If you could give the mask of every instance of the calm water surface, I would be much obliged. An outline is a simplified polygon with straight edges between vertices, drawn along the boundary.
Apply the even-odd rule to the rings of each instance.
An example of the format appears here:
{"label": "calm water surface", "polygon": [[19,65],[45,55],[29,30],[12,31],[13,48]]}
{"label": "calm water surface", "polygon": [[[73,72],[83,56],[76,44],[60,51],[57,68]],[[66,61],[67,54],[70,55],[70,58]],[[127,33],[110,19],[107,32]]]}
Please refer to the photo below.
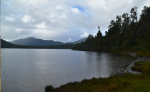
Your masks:
{"label": "calm water surface", "polygon": [[128,55],[127,55],[112,53],[103,53],[91,51],[75,51],[67,49],[2,49],[1,52],[1,68],[2,66],[1,74],[2,82],[1,84],[2,88],[2,92],[44,92],[44,89],[46,85],[53,85],[54,87],[58,87],[69,82],[80,81],[84,79],[90,79],[94,77],[96,78],[103,77],[108,77],[112,75],[120,73],[124,73],[125,67],[125,66],[129,64],[135,60],[136,59],[132,57]]}

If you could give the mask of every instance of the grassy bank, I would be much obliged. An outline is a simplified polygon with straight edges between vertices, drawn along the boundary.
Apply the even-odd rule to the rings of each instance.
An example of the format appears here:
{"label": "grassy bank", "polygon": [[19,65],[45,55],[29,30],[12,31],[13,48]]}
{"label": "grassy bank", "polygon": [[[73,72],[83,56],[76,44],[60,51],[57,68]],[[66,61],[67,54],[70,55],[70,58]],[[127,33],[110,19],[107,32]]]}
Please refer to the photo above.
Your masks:
{"label": "grassy bank", "polygon": [[[131,69],[141,71],[142,73],[137,75],[126,73],[128,74],[121,75],[117,75],[107,78],[103,78],[95,79],[95,78],[88,80],[84,80],[80,82],[69,83],[58,88],[52,89],[54,88],[49,88],[53,91],[45,91],[48,92],[150,92],[150,62],[144,62],[140,61],[142,62],[136,62],[134,67],[133,65]],[[47,89],[50,87],[45,88]]]}
{"label": "grassy bank", "polygon": [[143,50],[144,49],[136,50],[131,48],[129,49],[124,50],[118,49],[114,49],[109,52],[112,52],[125,53],[135,52],[136,54],[136,56],[146,56],[150,57],[150,49],[145,50],[147,49]]}

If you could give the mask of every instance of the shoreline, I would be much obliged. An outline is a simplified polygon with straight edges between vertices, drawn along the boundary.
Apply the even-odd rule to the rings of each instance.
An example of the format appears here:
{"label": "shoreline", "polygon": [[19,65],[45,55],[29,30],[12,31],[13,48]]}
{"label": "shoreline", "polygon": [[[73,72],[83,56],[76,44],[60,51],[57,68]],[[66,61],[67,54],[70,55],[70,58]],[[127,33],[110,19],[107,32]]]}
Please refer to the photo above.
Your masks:
{"label": "shoreline", "polygon": [[[123,54],[128,54],[134,57],[136,57],[136,60],[135,60],[130,64],[126,67],[124,74],[120,75],[114,75],[107,78],[96,78],[85,80],[87,79],[85,79],[80,82],[72,82],[59,86],[61,87],[55,88],[51,85],[45,87],[45,92],[78,92],[82,92],[86,91],[91,92],[120,92],[124,91],[129,92],[127,91],[134,92],[139,92],[137,91],[144,92],[149,92],[150,90],[149,86],[150,84],[149,82],[150,78],[149,67],[150,69],[150,57],[145,56],[141,57],[137,56],[135,52],[130,52],[126,53],[120,53]],[[144,71],[139,72],[131,69],[132,66],[137,66],[139,65],[134,65],[135,62],[139,62],[140,61],[149,61],[147,62],[142,62],[141,66]]]}
{"label": "shoreline", "polygon": [[131,67],[135,65],[134,64],[135,62],[146,61],[150,61],[150,57],[146,56],[141,56],[143,57],[137,56],[138,55],[134,52],[125,52],[127,53],[123,53],[121,54],[126,54],[130,55],[134,57],[137,57],[137,59],[127,66],[125,70],[125,73],[129,73],[136,74],[141,74],[141,72],[137,71],[134,70],[134,72]]}

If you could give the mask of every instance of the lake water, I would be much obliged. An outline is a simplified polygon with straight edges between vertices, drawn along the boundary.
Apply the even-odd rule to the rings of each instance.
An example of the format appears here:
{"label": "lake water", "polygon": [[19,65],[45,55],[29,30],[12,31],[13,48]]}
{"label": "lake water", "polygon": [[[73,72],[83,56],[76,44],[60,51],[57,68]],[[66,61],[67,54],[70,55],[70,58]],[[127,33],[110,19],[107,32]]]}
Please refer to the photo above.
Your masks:
{"label": "lake water", "polygon": [[84,79],[90,79],[94,77],[96,78],[103,77],[109,77],[115,74],[117,74],[124,73],[125,67],[125,66],[129,64],[135,60],[136,59],[128,55],[113,53],[104,53],[92,51],[77,51],[66,49],[2,49],[1,52],[1,77],[2,81],[1,84],[2,92],[44,92],[44,89],[46,85],[53,85],[54,87],[58,87],[65,84],[69,82],[81,81]]}

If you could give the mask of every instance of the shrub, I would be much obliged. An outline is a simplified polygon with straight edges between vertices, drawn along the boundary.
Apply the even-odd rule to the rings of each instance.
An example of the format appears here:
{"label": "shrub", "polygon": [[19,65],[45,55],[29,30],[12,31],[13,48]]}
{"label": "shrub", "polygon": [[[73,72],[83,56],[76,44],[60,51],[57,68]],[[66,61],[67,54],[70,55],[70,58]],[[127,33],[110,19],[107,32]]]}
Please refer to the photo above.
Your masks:
{"label": "shrub", "polygon": [[53,86],[51,85],[45,87],[45,92],[52,92],[50,91],[54,90]]}

